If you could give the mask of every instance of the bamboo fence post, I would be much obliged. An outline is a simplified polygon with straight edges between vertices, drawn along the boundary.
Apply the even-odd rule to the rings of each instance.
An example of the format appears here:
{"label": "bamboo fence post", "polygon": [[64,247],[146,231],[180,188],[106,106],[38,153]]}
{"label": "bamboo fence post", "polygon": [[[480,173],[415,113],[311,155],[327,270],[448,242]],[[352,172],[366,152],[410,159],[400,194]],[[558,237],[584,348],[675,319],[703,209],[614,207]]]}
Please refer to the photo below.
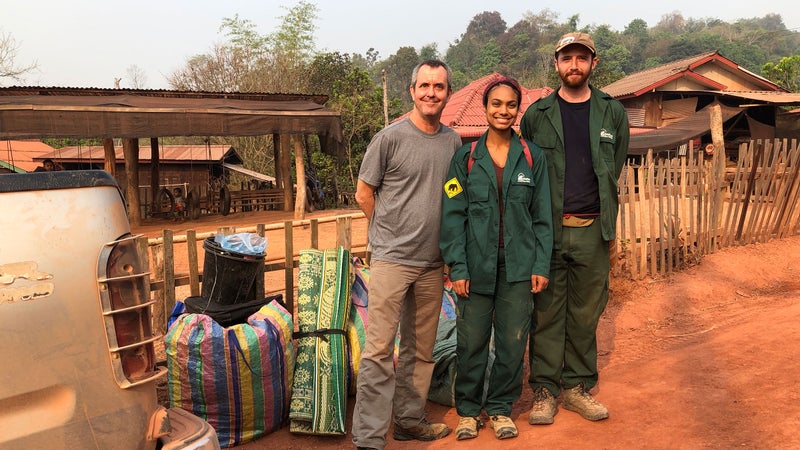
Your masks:
{"label": "bamboo fence post", "polygon": [[294,303],[294,269],[293,246],[293,228],[292,221],[284,221],[284,228],[285,252],[285,303],[289,312],[294,316],[295,312]]}

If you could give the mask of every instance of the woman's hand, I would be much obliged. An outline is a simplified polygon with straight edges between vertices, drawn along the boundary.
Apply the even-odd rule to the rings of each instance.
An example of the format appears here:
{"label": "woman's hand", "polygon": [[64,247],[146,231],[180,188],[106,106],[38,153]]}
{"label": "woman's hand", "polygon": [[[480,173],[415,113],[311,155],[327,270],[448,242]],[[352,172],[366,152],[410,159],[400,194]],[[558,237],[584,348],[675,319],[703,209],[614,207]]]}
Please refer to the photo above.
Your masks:
{"label": "woman's hand", "polygon": [[548,278],[538,275],[531,275],[531,287],[532,285],[531,293],[537,293],[541,292],[547,288],[549,282]]}
{"label": "woman's hand", "polygon": [[453,288],[457,295],[465,298],[469,296],[469,289],[470,279],[464,280],[452,280]]}

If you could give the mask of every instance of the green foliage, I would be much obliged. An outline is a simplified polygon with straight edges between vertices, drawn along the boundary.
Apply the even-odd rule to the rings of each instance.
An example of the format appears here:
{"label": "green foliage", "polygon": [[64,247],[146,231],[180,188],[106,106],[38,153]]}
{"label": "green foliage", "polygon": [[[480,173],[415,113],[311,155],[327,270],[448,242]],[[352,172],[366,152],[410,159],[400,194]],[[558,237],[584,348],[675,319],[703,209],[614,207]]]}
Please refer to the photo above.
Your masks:
{"label": "green foliage", "polygon": [[776,64],[769,62],[762,66],[761,72],[765,77],[791,92],[800,92],[800,55],[791,55],[793,56],[784,57]]}
{"label": "green foliage", "polygon": [[57,149],[65,147],[84,146],[102,146],[103,144],[102,139],[71,138],[44,138],[40,140],[46,144],[52,147]]}
{"label": "green foliage", "polygon": [[[786,29],[780,14],[738,20],[732,23],[714,18],[685,18],[678,10],[664,15],[656,25],[650,26],[642,19],[634,19],[620,32],[605,25],[584,25],[577,13],[562,20],[550,8],[526,13],[510,27],[497,11],[485,11],[475,15],[466,26],[463,34],[444,50],[431,43],[417,49],[406,45],[384,59],[372,47],[364,53],[316,52],[314,36],[319,10],[314,3],[302,0],[285,10],[279,26],[262,36],[252,21],[235,16],[223,19],[220,31],[227,41],[215,45],[208,53],[192,56],[183,68],[170,76],[170,83],[174,89],[217,91],[300,92],[328,95],[327,106],[341,114],[345,162],[322,152],[316,139],[307,140],[311,154],[310,161],[328,193],[353,192],[361,159],[372,136],[384,126],[382,75],[387,79],[388,115],[391,120],[410,110],[414,105],[408,91],[412,69],[424,59],[444,58],[453,71],[453,89],[457,90],[478,78],[495,71],[514,77],[527,87],[559,86],[559,80],[553,66],[555,42],[565,32],[582,31],[592,33],[600,61],[591,78],[592,85],[602,87],[628,74],[678,59],[718,50],[726,57],[792,91],[797,91],[800,73],[800,32]],[[239,138],[234,145],[244,158],[246,167],[270,174],[274,166],[271,137]]]}
{"label": "green foliage", "polygon": [[315,50],[315,41],[314,34],[316,27],[315,22],[318,17],[319,8],[315,4],[301,0],[297,5],[291,8],[281,7],[288,12],[282,17],[281,25],[267,37],[275,53],[287,55],[290,59],[299,63],[310,58]]}
{"label": "green foliage", "polygon": [[387,94],[390,99],[399,99],[404,111],[410,110],[413,104],[409,91],[411,76],[414,67],[423,60],[414,48],[406,46],[399,48],[397,52],[378,65],[378,68],[385,71],[387,83]]}

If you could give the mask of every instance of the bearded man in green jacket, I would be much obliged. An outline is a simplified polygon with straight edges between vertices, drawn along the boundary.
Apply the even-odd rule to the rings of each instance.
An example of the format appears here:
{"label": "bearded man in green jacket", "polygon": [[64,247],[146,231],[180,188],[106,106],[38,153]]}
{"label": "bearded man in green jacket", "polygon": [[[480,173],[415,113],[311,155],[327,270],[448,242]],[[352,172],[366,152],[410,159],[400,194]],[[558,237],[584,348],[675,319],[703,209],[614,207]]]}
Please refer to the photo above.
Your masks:
{"label": "bearded man in green jacket", "polygon": [[529,347],[531,373],[529,382],[534,392],[534,404],[529,416],[529,424],[551,424],[558,409],[556,400],[563,389],[562,406],[589,420],[601,420],[608,417],[608,410],[589,393],[598,381],[596,332],[598,321],[608,301],[609,247],[615,239],[618,208],[618,179],[626,158],[630,134],[627,115],[622,104],[589,84],[589,76],[598,63],[594,42],[587,33],[567,33],[556,43],[554,65],[561,79],[561,86],[554,93],[529,106],[520,124],[522,135],[542,148],[546,156],[550,185],[554,232],[554,243],[548,288],[535,298]]}

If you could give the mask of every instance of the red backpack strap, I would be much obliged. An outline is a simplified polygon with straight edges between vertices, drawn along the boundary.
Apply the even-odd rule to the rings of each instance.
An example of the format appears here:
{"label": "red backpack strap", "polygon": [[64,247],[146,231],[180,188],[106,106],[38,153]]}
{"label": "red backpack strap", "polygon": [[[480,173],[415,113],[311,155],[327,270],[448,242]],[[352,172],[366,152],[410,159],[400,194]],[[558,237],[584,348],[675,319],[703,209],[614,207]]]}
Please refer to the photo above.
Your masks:
{"label": "red backpack strap", "polygon": [[533,164],[532,157],[529,147],[525,140],[526,139],[520,138],[520,141],[522,145],[524,155],[529,165],[529,167],[533,168]]}
{"label": "red backpack strap", "polygon": [[467,174],[469,174],[471,170],[474,160],[473,156],[472,156],[477,144],[477,141],[473,141],[471,145],[470,154],[468,159],[467,170]]}

